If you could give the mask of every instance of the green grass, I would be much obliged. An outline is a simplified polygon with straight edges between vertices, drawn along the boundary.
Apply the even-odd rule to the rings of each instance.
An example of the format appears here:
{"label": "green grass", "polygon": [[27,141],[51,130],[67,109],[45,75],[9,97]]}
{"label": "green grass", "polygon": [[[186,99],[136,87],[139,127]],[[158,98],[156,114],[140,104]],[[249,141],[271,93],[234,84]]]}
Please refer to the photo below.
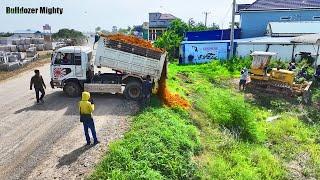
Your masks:
{"label": "green grass", "polygon": [[184,120],[188,118],[188,114],[183,111],[178,109],[158,108],[153,108],[145,111],[141,114],[134,118],[130,132],[126,134],[123,140],[117,142],[112,144],[107,155],[91,177],[91,179],[178,179],[186,179],[193,178],[196,170],[196,167],[192,160],[193,155],[200,150],[200,143],[198,137],[198,132],[196,128]]}
{"label": "green grass", "polygon": [[[319,178],[319,144],[316,143],[319,138],[317,128],[309,124],[305,124],[298,114],[302,114],[300,104],[295,102],[277,98],[266,97],[256,100],[246,100],[242,93],[235,91],[236,84],[232,84],[233,79],[239,76],[240,65],[235,65],[230,69],[229,63],[223,63],[213,62],[213,63],[202,65],[180,66],[173,64],[170,65],[169,83],[174,85],[172,89],[183,95],[193,102],[193,107],[192,112],[194,124],[200,129],[201,135],[201,142],[204,148],[201,154],[197,159],[199,166],[198,176],[204,179],[288,179],[292,178],[292,169],[287,167],[291,163],[298,160],[301,153],[306,153],[309,157],[301,173],[306,177],[313,178],[311,177]],[[281,118],[273,122],[267,123],[266,118],[274,115],[281,115]],[[308,114],[313,120],[318,117],[314,108],[308,107],[311,109]],[[309,113],[313,109],[313,114]]]}
{"label": "green grass", "polygon": [[[90,179],[239,179],[283,179],[320,178],[320,124],[317,105],[320,101],[320,91],[315,91],[314,106],[304,107],[298,102],[290,101],[273,97],[257,97],[249,99],[236,90],[237,84],[233,79],[238,77],[242,67],[248,67],[250,59],[235,59],[231,62],[215,62],[199,65],[180,66],[176,64],[169,64],[168,83],[170,90],[183,96],[192,103],[192,108],[188,112],[184,110],[167,108],[154,98],[152,107],[143,111],[132,120],[132,127],[122,140],[112,143],[110,150],[92,175]],[[276,115],[281,117],[271,122],[266,122],[267,118]],[[300,166],[298,172],[294,173],[296,166]]]}

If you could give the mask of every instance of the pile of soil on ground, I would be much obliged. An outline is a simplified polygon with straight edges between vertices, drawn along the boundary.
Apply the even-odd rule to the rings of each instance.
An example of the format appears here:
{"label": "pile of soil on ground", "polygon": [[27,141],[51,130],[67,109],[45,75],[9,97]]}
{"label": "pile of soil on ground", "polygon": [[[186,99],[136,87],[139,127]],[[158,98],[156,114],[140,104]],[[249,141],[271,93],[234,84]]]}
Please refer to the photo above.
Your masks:
{"label": "pile of soil on ground", "polygon": [[167,76],[166,78],[167,73],[166,64],[163,69],[162,75],[159,81],[158,95],[160,99],[164,102],[164,104],[170,107],[181,107],[185,109],[189,109],[191,106],[189,102],[190,101],[188,101],[179,95],[178,94],[174,94],[170,92],[166,83]]}
{"label": "pile of soil on ground", "polygon": [[162,49],[154,47],[151,42],[148,41],[131,35],[118,34],[114,34],[106,35],[102,33],[100,33],[100,36],[106,39],[110,40],[117,41],[133,45],[149,49],[153,50],[157,52],[163,53],[164,51]]}

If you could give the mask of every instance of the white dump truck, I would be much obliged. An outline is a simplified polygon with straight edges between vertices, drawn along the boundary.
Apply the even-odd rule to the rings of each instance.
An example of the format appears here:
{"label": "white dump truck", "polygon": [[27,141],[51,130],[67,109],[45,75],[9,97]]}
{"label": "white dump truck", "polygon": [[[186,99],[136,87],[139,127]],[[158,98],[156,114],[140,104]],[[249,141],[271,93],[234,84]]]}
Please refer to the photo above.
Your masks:
{"label": "white dump truck", "polygon": [[[51,73],[51,86],[53,87],[62,88],[67,95],[71,97],[76,97],[80,95],[83,90],[94,93],[123,93],[127,99],[138,100],[141,98],[142,88],[142,83],[144,78],[149,75],[154,82],[160,79],[167,56],[166,52],[162,53],[130,44],[105,39],[101,37],[97,43],[98,43],[95,54],[93,54],[94,51],[88,47],[74,46],[64,47],[57,50],[52,54]],[[98,70],[94,70],[102,67],[112,69],[111,73],[102,73]]]}

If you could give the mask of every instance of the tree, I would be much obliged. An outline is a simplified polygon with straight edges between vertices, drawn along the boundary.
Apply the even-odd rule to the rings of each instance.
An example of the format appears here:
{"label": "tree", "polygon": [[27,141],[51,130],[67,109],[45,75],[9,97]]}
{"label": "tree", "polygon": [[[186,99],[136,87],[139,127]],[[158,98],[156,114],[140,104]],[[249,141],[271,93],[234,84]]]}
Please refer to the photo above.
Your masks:
{"label": "tree", "polygon": [[53,34],[52,37],[55,39],[72,39],[85,38],[85,37],[82,32],[72,29],[68,29],[64,28],[65,29],[60,29],[58,32]]}
{"label": "tree", "polygon": [[110,31],[105,30],[101,30],[102,33],[105,34],[110,34]]}
{"label": "tree", "polygon": [[155,41],[155,45],[158,47],[166,49],[166,50],[169,54],[169,58],[177,58],[178,56],[178,50],[180,45],[184,38],[186,32],[189,31],[200,31],[209,30],[220,29],[217,25],[213,23],[212,27],[207,27],[202,23],[195,23],[193,19],[192,18],[190,18],[188,24],[184,22],[180,19],[178,19],[171,21],[170,25],[165,33]]}
{"label": "tree", "polygon": [[162,36],[157,39],[154,44],[155,44],[156,47],[162,48],[166,49],[166,50],[169,54],[169,58],[176,58],[177,54],[178,51],[177,51],[179,47],[182,40],[183,40],[183,36],[179,36],[178,34],[173,31],[171,31],[169,30],[162,34]]}
{"label": "tree", "polygon": [[9,37],[15,34],[8,32],[6,33],[2,32],[1,34],[0,32],[0,37]]}
{"label": "tree", "polygon": [[188,21],[188,26],[190,27],[195,26],[195,22],[193,18],[190,18]]}
{"label": "tree", "polygon": [[195,25],[189,26],[189,31],[202,31],[211,30],[215,30],[220,29],[219,26],[214,23],[213,23],[211,27],[208,27],[206,26],[201,22],[197,23],[193,24]]}
{"label": "tree", "polygon": [[171,31],[181,37],[183,37],[186,31],[188,31],[189,28],[187,24],[180,19],[175,19],[177,20],[173,20],[170,24],[169,29],[168,27],[168,31]]}
{"label": "tree", "polygon": [[95,28],[95,32],[97,32],[101,31],[101,26],[100,28],[99,26]]}
{"label": "tree", "polygon": [[131,34],[131,32],[132,28],[129,26],[126,28],[121,28],[117,31],[120,33],[127,34]]}

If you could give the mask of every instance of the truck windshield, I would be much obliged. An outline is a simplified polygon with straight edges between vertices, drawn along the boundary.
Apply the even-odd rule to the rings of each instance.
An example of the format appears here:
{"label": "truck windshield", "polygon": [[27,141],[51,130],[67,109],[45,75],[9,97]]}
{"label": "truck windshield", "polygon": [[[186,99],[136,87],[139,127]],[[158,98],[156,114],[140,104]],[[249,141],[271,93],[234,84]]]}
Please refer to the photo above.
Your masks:
{"label": "truck windshield", "polygon": [[55,57],[54,64],[59,65],[73,65],[74,63],[74,54],[72,53],[57,53]]}

